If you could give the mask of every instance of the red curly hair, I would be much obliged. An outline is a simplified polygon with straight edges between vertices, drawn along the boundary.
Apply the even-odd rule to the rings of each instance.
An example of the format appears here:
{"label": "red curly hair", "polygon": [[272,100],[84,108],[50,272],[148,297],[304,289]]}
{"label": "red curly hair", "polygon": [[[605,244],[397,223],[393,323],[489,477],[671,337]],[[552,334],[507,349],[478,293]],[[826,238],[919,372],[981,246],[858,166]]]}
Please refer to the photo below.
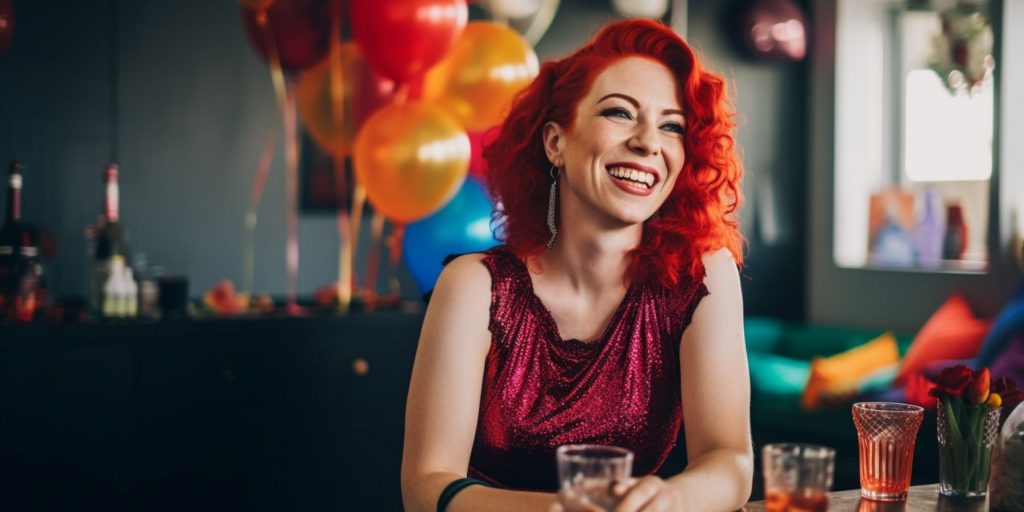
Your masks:
{"label": "red curly hair", "polygon": [[673,30],[659,23],[643,19],[614,22],[600,31],[593,40],[568,57],[542,64],[538,77],[516,97],[503,124],[488,135],[494,140],[482,151],[489,167],[487,185],[498,206],[494,219],[505,244],[521,257],[542,252],[550,235],[546,220],[551,165],[543,148],[542,127],[552,121],[571,131],[578,105],[600,73],[613,62],[628,56],[640,56],[654,59],[668,67],[676,77],[678,99],[686,117],[684,140],[686,160],[672,191],[656,215],[645,222],[641,243],[628,254],[631,260],[626,277],[627,281],[652,279],[668,287],[678,284],[683,273],[694,279],[703,279],[702,253],[727,247],[738,264],[742,264],[744,240],[734,217],[742,199],[740,188],[742,169],[732,133],[735,126],[724,79],[704,69],[694,52]]}

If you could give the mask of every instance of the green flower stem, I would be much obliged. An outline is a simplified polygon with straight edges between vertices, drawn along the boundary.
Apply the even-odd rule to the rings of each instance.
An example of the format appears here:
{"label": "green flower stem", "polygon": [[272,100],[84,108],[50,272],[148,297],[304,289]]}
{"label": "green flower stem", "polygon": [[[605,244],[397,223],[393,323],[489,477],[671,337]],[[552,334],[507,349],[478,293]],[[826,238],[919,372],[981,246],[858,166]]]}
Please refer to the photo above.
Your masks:
{"label": "green flower stem", "polygon": [[954,488],[959,489],[964,489],[963,473],[966,468],[964,458],[963,448],[964,444],[963,438],[957,421],[958,417],[954,413],[949,398],[944,396],[942,399],[942,403],[950,436],[948,449],[953,463],[951,470]]}

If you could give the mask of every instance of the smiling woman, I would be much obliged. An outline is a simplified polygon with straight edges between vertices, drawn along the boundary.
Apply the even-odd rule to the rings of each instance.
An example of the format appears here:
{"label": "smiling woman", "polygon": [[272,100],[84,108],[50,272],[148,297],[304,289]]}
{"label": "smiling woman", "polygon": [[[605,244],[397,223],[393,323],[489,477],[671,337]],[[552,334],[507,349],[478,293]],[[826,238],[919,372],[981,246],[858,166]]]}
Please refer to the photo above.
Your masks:
{"label": "smiling woman", "polygon": [[[581,483],[597,489],[621,511],[736,510],[750,494],[753,462],[749,420],[749,390],[737,264],[742,261],[742,239],[733,216],[738,205],[741,170],[732,138],[733,125],[722,79],[706,70],[680,36],[658,23],[632,20],[609,24],[593,41],[564,59],[543,64],[538,77],[517,99],[484,156],[489,166],[488,185],[498,204],[505,246],[454,259],[440,276],[424,322],[410,388],[402,476],[403,498],[407,510],[577,510],[575,500],[558,480],[555,454],[559,446],[578,444],[615,445],[632,451],[634,480]],[[685,415],[687,470],[664,479],[654,475],[675,444]]]}

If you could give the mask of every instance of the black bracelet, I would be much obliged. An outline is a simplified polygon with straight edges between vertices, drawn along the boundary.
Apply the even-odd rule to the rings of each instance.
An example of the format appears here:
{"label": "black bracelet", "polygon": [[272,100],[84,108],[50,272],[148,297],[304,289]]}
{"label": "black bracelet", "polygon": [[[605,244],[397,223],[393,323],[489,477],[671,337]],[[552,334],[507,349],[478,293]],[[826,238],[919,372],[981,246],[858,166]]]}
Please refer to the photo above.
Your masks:
{"label": "black bracelet", "polygon": [[482,485],[488,487],[492,487],[484,481],[471,478],[460,478],[447,485],[441,493],[437,505],[437,512],[446,512],[446,508],[454,497],[460,492],[466,488],[473,485]]}

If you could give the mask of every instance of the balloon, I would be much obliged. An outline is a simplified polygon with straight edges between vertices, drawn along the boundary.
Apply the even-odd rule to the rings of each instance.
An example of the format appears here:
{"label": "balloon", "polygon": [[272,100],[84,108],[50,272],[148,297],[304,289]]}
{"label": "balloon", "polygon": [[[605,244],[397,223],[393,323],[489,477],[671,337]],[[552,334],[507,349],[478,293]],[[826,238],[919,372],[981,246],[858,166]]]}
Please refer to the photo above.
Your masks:
{"label": "balloon", "polygon": [[6,50],[13,35],[15,19],[15,14],[11,0],[0,0],[0,56]]}
{"label": "balloon", "polygon": [[276,0],[238,0],[238,3],[244,8],[252,10],[257,11],[265,10],[274,4]]}
{"label": "balloon", "polygon": [[410,103],[389,105],[380,109],[369,118],[359,132],[353,152],[356,179],[364,186],[368,198],[375,208],[393,221],[405,223],[420,219],[439,209],[453,197],[466,177],[470,155],[470,145],[468,137],[456,120],[437,106],[418,101]]}
{"label": "balloon", "polygon": [[540,9],[542,0],[485,0],[481,4],[490,11],[494,17],[503,19],[516,18],[524,18],[533,15]]}
{"label": "balloon", "polygon": [[482,155],[483,148],[494,140],[498,134],[496,128],[481,132],[468,132],[471,148],[471,154],[469,166],[469,176],[483,181],[486,177],[488,166]]}
{"label": "balloon", "polygon": [[490,227],[492,204],[481,184],[472,179],[467,179],[454,198],[444,208],[420,221],[407,226],[403,241],[403,253],[408,267],[419,289],[424,292],[432,289],[442,269],[442,260],[449,255],[483,251],[498,244]]}
{"label": "balloon", "polygon": [[262,11],[243,9],[242,14],[246,34],[252,46],[263,59],[269,59],[266,37],[259,21],[260,17],[265,16],[273,34],[282,68],[291,71],[296,71],[308,68],[323,59],[328,54],[330,35],[329,0],[277,0],[268,10]]}
{"label": "balloon", "polygon": [[762,60],[786,60],[799,61],[803,59],[806,53],[806,19],[801,9],[790,0],[757,0],[747,7],[740,19],[740,37],[742,45],[749,53]]}
{"label": "balloon", "polygon": [[[328,153],[338,156],[344,156],[350,152],[359,128],[371,114],[381,107],[392,102],[398,92],[396,83],[380,76],[370,68],[355,43],[348,42],[340,44],[340,51],[302,73],[298,81],[296,90],[299,110],[307,129],[319,146]],[[341,111],[335,114],[332,93],[332,62],[339,62],[338,84],[341,89]],[[417,81],[409,85],[407,98],[418,99],[420,94],[420,85]]]}
{"label": "balloon", "polygon": [[423,73],[442,58],[450,49],[465,26],[468,18],[468,8],[464,0],[353,0],[351,14],[354,36],[369,63],[382,75],[400,82],[407,82]]}
{"label": "balloon", "polygon": [[613,0],[613,5],[618,12],[625,17],[630,18],[638,18],[661,19],[667,13],[669,6],[669,0]]}
{"label": "balloon", "polygon": [[501,123],[509,108],[514,95],[527,86],[538,73],[539,63],[535,53],[521,36],[511,29],[490,22],[474,22],[468,24],[448,56],[428,72],[424,85],[424,97],[437,100],[447,109],[469,130],[481,130]]}

